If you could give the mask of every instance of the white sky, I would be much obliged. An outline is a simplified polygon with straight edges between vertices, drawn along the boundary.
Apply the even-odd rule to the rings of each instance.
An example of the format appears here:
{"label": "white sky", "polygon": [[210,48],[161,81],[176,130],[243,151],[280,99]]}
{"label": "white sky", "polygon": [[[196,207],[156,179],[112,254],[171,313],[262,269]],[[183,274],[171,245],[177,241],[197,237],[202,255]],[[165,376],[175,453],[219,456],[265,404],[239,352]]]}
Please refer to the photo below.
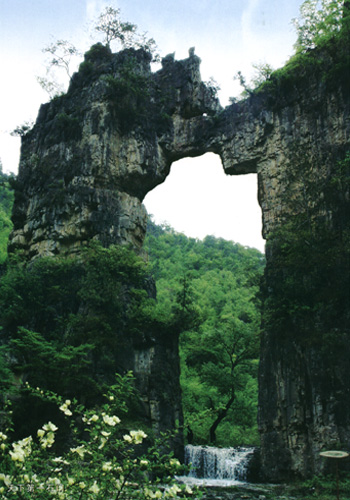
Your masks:
{"label": "white sky", "polygon": [[[162,56],[174,52],[177,59],[188,57],[188,49],[193,46],[202,61],[201,70],[203,81],[213,76],[222,89],[219,94],[222,105],[227,105],[229,96],[236,96],[242,91],[233,77],[239,70],[249,78],[253,75],[252,63],[268,63],[275,68],[282,66],[292,53],[295,34],[290,20],[298,15],[302,0],[40,0],[0,0],[0,65],[1,69],[0,90],[0,155],[4,171],[17,171],[20,141],[8,134],[17,126],[36,118],[40,103],[48,101],[48,95],[37,85],[36,76],[45,76],[45,55],[40,51],[44,46],[58,39],[68,39],[83,52],[99,39],[89,39],[88,26],[107,4],[121,9],[121,19],[136,23],[141,32],[145,31],[156,40]],[[148,212],[154,215],[156,222],[166,221],[177,230],[193,237],[203,238],[207,233],[263,250],[264,244],[261,238],[261,213],[257,203],[257,176],[225,176],[219,158],[211,153],[199,158],[182,160],[174,164],[167,180],[147,195],[145,202]]]}

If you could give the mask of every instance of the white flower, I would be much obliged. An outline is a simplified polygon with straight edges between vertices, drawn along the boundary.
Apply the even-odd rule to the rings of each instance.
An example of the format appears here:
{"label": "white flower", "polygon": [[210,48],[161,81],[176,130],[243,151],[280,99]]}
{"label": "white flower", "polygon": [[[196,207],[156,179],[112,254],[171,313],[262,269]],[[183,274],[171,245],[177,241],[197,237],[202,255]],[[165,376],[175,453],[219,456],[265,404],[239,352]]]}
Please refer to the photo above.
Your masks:
{"label": "white flower", "polygon": [[145,434],[142,430],[138,430],[136,431],[130,431],[130,436],[132,437],[133,441],[135,444],[139,444],[142,443],[143,439],[147,438],[147,434]]}
{"label": "white flower", "polygon": [[[49,448],[54,444],[55,440],[55,436],[54,432],[50,431],[46,434],[45,433],[44,428],[48,429],[52,427],[46,425],[42,428],[44,429],[39,429],[37,432],[40,442],[41,447],[45,449],[45,448]],[[53,428],[55,428],[56,427],[52,424]]]}
{"label": "white flower", "polygon": [[25,455],[24,454],[22,450],[21,451],[17,450],[19,451],[10,451],[9,453],[13,461],[24,462]]}
{"label": "white flower", "polygon": [[115,426],[115,425],[120,423],[120,419],[116,416],[112,416],[112,417],[107,415],[103,415],[103,420],[106,424],[111,426]]}
{"label": "white flower", "polygon": [[48,423],[43,426],[43,428],[45,431],[49,431],[54,432],[58,430],[58,427],[56,425],[49,421]]}
{"label": "white flower", "polygon": [[111,471],[112,467],[112,463],[110,462],[105,462],[102,466],[102,470],[106,472],[107,472]]}
{"label": "white flower", "polygon": [[6,475],[2,473],[0,473],[0,480],[2,480],[7,488],[8,487],[12,484],[12,479],[10,475]]}
{"label": "white flower", "polygon": [[51,483],[58,487],[59,486],[61,485],[61,482],[59,478],[53,477],[54,478],[49,477],[47,481],[47,483]]}
{"label": "white flower", "polygon": [[31,436],[28,437],[23,439],[17,442],[12,444],[13,449],[14,450],[9,452],[10,455],[12,460],[16,462],[24,462],[25,457],[31,454],[31,444],[32,440]]}
{"label": "white flower", "polygon": [[129,435],[124,435],[123,438],[124,440],[130,443],[132,442],[132,437]]}
{"label": "white flower", "polygon": [[177,467],[181,466],[181,465],[178,459],[174,458],[171,458],[170,461],[170,465],[173,467]]}
{"label": "white flower", "polygon": [[181,489],[175,484],[169,488],[166,492],[166,496],[169,497],[175,498],[180,491],[181,493]]}
{"label": "white flower", "polygon": [[163,495],[161,491],[159,490],[158,490],[154,492],[146,487],[144,490],[144,493],[146,497],[153,499],[158,499],[162,498]]}
{"label": "white flower", "polygon": [[95,480],[93,484],[89,489],[89,491],[90,491],[95,494],[98,494],[100,490],[100,489],[97,484]]}
{"label": "white flower", "polygon": [[7,435],[3,434],[5,433],[0,432],[0,440],[6,440],[7,439]]}
{"label": "white flower", "polygon": [[82,458],[84,458],[84,453],[85,455],[86,451],[84,448],[84,445],[82,445],[75,448],[71,448],[70,451],[74,453],[76,453]]}
{"label": "white flower", "polygon": [[66,416],[72,416],[73,414],[71,410],[68,407],[70,403],[70,400],[66,400],[66,402],[62,405],[59,408],[59,410],[63,412]]}
{"label": "white flower", "polygon": [[102,449],[105,445],[107,441],[108,440],[104,437],[101,438],[101,443],[98,448],[98,449]]}
{"label": "white flower", "polygon": [[93,422],[95,422],[99,420],[99,416],[95,414],[88,420],[88,423]]}
{"label": "white flower", "polygon": [[86,484],[83,482],[79,482],[79,487],[82,489],[86,488]]}
{"label": "white flower", "polygon": [[138,430],[136,431],[132,430],[131,432],[130,430],[130,435],[125,435],[124,434],[123,439],[129,443],[139,444],[142,443],[143,439],[147,437],[147,433],[146,435],[142,430]]}

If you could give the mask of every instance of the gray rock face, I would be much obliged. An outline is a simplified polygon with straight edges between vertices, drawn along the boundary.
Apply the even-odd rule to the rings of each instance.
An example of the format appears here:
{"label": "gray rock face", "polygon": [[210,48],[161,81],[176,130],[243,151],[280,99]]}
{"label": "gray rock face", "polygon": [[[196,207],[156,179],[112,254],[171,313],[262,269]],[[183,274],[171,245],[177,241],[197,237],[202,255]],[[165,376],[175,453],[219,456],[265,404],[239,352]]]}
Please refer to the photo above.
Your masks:
{"label": "gray rock face", "polygon": [[[226,173],[230,175],[257,173],[264,236],[267,240],[291,214],[291,200],[303,191],[303,174],[293,178],[291,166],[298,150],[306,152],[316,178],[326,178],[329,166],[349,148],[350,124],[350,94],[343,83],[327,87],[318,73],[305,75],[290,88],[257,94],[244,101],[222,109],[213,91],[202,83],[199,70],[200,60],[192,51],[188,59],[177,61],[170,55],[163,59],[161,70],[151,74],[148,55],[142,51],[126,50],[116,55],[96,46],[87,53],[79,72],[73,78],[67,94],[41,107],[35,127],[23,140],[13,219],[14,227],[10,242],[10,251],[21,250],[28,259],[44,256],[78,252],[80,247],[92,239],[97,239],[107,246],[111,244],[131,244],[138,252],[142,247],[146,225],[146,213],[141,201],[149,191],[166,179],[173,161],[210,152],[219,153]],[[262,340],[260,382],[259,422],[262,438],[262,465],[267,479],[280,480],[292,474],[304,476],[321,471],[322,465],[317,453],[325,447],[350,445],[349,348],[346,341],[337,370],[325,363],[323,351],[314,343],[311,347],[296,340],[280,341],[283,332],[265,329]],[[157,352],[166,352],[160,348],[135,353],[135,366],[145,391],[153,369],[157,364]],[[168,417],[160,411],[157,394],[145,395],[155,426]],[[177,354],[168,352],[165,357],[177,372]],[[267,267],[272,269],[276,261],[273,251],[267,250]],[[171,419],[178,419],[180,403]],[[323,193],[313,193],[315,203]],[[267,291],[274,283],[266,283]]]}
{"label": "gray rock face", "polygon": [[204,137],[199,145],[197,137],[208,118],[203,117],[204,113],[210,115],[219,111],[220,107],[214,95],[201,81],[199,69],[200,59],[194,55],[183,61],[174,61],[170,55],[163,60],[163,68],[155,74],[150,73],[150,56],[141,50],[128,50],[113,55],[103,47],[96,47],[87,54],[79,73],[75,74],[67,94],[41,107],[35,127],[23,140],[18,179],[18,188],[13,217],[14,227],[10,243],[10,250],[21,250],[30,258],[78,251],[80,246],[92,239],[100,240],[104,245],[117,244],[131,244],[136,250],[142,247],[146,225],[146,212],[142,204],[144,196],[167,177],[172,161],[185,156],[205,153]]}

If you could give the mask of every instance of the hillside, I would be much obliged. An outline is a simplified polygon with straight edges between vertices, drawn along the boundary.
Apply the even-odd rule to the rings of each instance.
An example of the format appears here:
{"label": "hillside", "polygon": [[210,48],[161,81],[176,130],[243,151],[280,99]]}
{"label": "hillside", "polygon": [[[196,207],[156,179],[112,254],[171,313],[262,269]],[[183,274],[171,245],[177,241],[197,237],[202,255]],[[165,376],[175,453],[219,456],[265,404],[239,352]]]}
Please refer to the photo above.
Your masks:
{"label": "hillside", "polygon": [[211,441],[223,445],[255,444],[259,441],[256,425],[257,397],[257,376],[260,316],[258,293],[259,283],[265,264],[265,257],[258,250],[208,235],[203,241],[187,237],[165,225],[159,227],[149,220],[145,249],[148,255],[151,272],[156,282],[159,313],[165,316],[171,311],[182,310],[183,323],[180,338],[181,382],[183,397],[183,407],[188,441],[196,443],[207,443]]}

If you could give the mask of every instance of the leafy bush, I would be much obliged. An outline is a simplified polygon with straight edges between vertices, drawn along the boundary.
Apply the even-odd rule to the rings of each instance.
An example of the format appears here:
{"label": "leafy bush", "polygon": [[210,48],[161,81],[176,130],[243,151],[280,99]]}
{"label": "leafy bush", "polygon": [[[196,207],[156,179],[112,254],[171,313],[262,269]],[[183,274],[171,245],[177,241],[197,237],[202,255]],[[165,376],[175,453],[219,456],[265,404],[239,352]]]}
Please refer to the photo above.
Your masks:
{"label": "leafy bush", "polygon": [[173,477],[182,470],[180,463],[171,453],[161,452],[164,448],[165,436],[152,444],[143,429],[131,430],[124,428],[120,417],[125,409],[123,398],[123,387],[128,386],[131,379],[119,378],[118,383],[110,388],[105,396],[105,402],[101,407],[88,410],[76,400],[66,400],[50,392],[32,389],[27,383],[26,390],[35,396],[47,399],[58,408],[70,427],[71,431],[71,439],[63,453],[57,454],[56,440],[59,429],[55,422],[49,421],[41,425],[34,434],[16,441],[11,441],[11,421],[9,412],[7,426],[0,433],[0,455],[1,459],[0,490],[2,500],[22,499],[41,500],[66,500],[79,499],[83,500],[104,499],[149,499],[186,498],[192,495],[192,490],[186,486],[176,484]]}
{"label": "leafy bush", "polygon": [[[75,398],[89,407],[99,401],[103,392],[113,380],[116,371],[121,373],[130,368],[134,346],[151,342],[155,334],[168,326],[158,321],[155,311],[155,302],[148,290],[147,272],[144,262],[133,252],[123,247],[113,247],[106,249],[97,244],[82,251],[80,257],[41,258],[27,266],[12,260],[0,282],[0,321],[2,342],[6,343],[10,350],[11,370],[19,380],[28,380],[32,385],[55,391],[70,399]],[[17,435],[25,435],[27,422],[31,420],[34,426],[41,410],[49,415],[53,408],[45,408],[34,402],[24,393],[14,404],[14,417]],[[24,410],[28,413],[28,421],[22,418]]]}

